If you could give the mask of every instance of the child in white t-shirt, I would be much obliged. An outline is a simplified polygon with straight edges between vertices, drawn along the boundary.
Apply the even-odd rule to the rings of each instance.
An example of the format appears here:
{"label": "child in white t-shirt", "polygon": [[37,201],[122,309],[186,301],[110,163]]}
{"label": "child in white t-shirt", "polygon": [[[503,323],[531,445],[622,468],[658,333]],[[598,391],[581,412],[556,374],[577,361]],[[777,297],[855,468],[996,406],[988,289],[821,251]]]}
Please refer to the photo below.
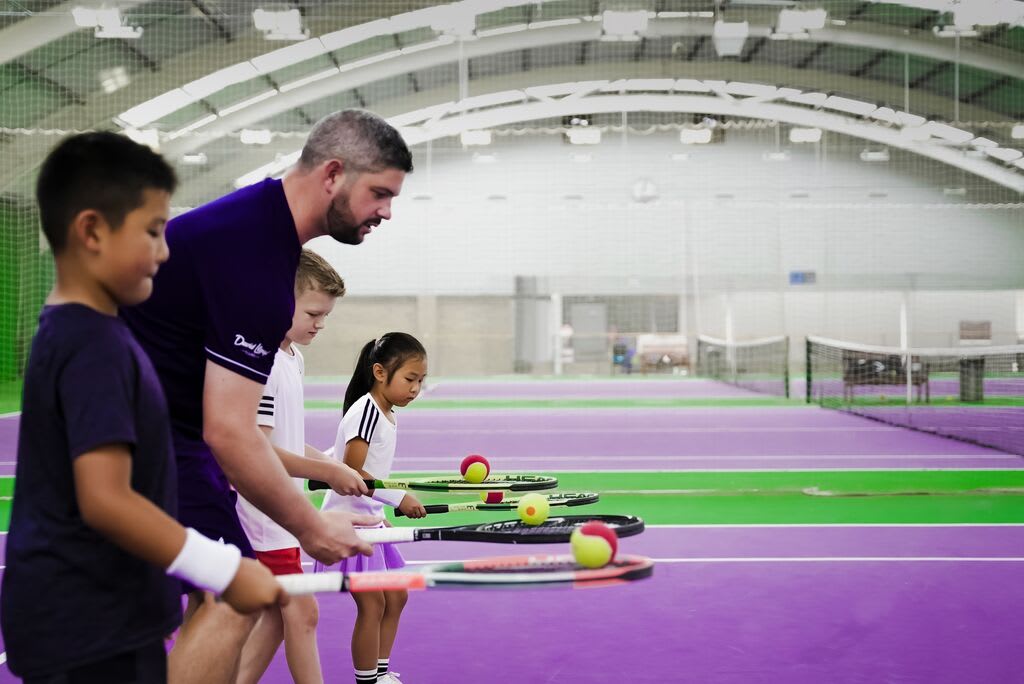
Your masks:
{"label": "child in white t-shirt", "polygon": [[[303,478],[323,479],[340,488],[340,483],[358,474],[306,444],[304,429],[303,357],[296,345],[308,345],[324,325],[336,302],[346,292],[342,279],[324,259],[310,250],[302,250],[296,276],[296,298],[292,325],[279,348],[259,405],[257,422],[278,452],[297,489],[303,491]],[[256,683],[261,678],[283,639],[290,673],[297,684],[322,684],[323,680],[316,641],[318,606],[314,596],[294,596],[286,608],[266,610],[244,646],[238,680],[239,684]],[[276,575],[302,573],[298,540],[250,502],[239,495],[236,506],[240,522],[259,560]]]}
{"label": "child in white t-shirt", "polygon": [[[361,351],[345,395],[343,415],[336,438],[334,456],[369,479],[386,479],[391,473],[396,444],[397,422],[393,407],[405,407],[418,396],[427,374],[427,361],[425,349],[413,336],[393,331],[367,343]],[[389,672],[390,656],[402,610],[407,602],[407,591],[401,590],[352,593],[358,611],[352,638],[352,655],[357,683],[400,684],[396,673]],[[410,492],[374,489],[369,496],[341,496],[328,491],[321,509],[366,513],[383,518],[383,504],[396,507],[411,519],[426,516],[425,508]],[[329,568],[315,563],[316,570],[335,569],[347,572],[394,570],[406,565],[397,548],[391,544],[376,544],[373,556],[348,558]]]}

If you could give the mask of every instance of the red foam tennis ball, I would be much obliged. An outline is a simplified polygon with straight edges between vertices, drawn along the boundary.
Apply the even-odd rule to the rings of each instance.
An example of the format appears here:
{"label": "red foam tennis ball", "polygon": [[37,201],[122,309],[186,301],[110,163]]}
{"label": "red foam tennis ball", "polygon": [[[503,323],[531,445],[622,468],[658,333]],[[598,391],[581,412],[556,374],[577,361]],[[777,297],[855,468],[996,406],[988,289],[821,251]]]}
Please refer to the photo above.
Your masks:
{"label": "red foam tennis ball", "polygon": [[502,502],[505,494],[501,491],[486,491],[480,493],[480,497],[483,502],[489,504],[497,504]]}
{"label": "red foam tennis ball", "polygon": [[460,467],[460,471],[464,479],[468,482],[475,484],[483,482],[490,472],[490,465],[486,458],[480,455],[472,454],[463,459]]}
{"label": "red foam tennis ball", "polygon": [[578,564],[588,568],[601,568],[613,561],[617,553],[617,536],[614,530],[603,522],[594,520],[590,521],[575,529],[571,536],[570,541],[574,558]]}

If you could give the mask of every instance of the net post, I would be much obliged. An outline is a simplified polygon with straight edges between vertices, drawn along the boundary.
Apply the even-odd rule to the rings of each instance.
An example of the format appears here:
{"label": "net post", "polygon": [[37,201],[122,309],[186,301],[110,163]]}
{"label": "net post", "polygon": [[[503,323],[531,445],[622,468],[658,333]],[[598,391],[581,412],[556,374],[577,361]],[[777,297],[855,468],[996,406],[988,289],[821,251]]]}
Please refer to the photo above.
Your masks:
{"label": "net post", "polygon": [[790,397],[790,375],[789,366],[790,340],[788,335],[786,335],[784,343],[784,384],[785,396],[788,400]]}
{"label": "net post", "polygon": [[812,398],[812,374],[811,357],[812,359],[811,347],[812,343],[810,339],[805,339],[805,403],[811,404]]}

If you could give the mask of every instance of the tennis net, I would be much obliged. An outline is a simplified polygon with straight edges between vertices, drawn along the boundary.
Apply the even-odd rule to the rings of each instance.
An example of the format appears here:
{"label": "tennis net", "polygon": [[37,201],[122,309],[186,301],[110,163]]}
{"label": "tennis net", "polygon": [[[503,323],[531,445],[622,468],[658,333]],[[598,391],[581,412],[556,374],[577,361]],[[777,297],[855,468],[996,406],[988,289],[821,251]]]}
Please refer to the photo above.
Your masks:
{"label": "tennis net", "polygon": [[697,372],[699,376],[711,378],[753,391],[781,396],[789,397],[789,372],[788,368],[789,340],[785,335],[742,342],[731,342],[701,335],[697,338]]}
{"label": "tennis net", "polygon": [[980,347],[913,349],[862,345],[809,336],[806,343],[807,401],[891,424],[962,440],[1024,456],[1024,345]]}

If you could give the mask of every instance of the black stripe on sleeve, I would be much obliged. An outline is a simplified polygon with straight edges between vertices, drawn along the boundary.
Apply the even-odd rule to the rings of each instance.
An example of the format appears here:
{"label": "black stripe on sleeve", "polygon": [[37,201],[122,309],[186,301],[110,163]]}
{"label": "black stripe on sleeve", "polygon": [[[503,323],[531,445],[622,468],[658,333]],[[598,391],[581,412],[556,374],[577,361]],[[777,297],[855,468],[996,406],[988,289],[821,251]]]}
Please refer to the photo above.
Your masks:
{"label": "black stripe on sleeve", "polygon": [[359,429],[357,433],[361,438],[363,434],[366,427],[368,414],[369,414],[371,402],[367,400],[364,407],[360,421]]}
{"label": "black stripe on sleeve", "polygon": [[376,427],[380,417],[380,412],[374,405],[372,415],[372,419],[370,422],[365,439],[366,443],[370,443],[371,439]]}

